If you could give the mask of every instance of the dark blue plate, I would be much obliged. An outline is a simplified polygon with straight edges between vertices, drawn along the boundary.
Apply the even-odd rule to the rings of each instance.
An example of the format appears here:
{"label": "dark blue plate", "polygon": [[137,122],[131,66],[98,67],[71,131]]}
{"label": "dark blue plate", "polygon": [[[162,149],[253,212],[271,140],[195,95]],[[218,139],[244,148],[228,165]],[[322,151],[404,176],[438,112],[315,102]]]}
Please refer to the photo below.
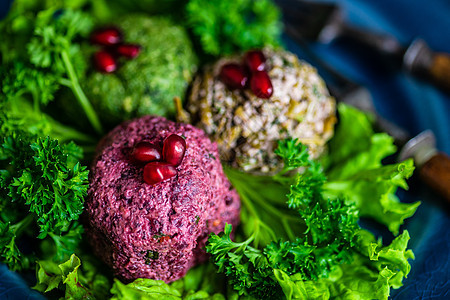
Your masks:
{"label": "dark blue plate", "polygon": [[[327,45],[311,44],[311,49],[340,72],[355,81],[369,88],[377,109],[381,115],[407,130],[413,135],[430,128],[437,137],[438,149],[450,154],[450,97],[428,84],[413,78],[400,70],[394,68],[373,53],[345,42],[335,42]],[[441,203],[441,199],[430,191],[418,181],[412,181],[410,191],[400,191],[399,195],[403,201],[410,202],[420,200],[422,204],[414,217],[408,220],[403,227],[409,231],[411,236],[410,247],[415,253],[416,259],[411,262],[412,270],[401,289],[391,291],[392,299],[450,299],[450,219],[448,211]],[[376,0],[340,0],[347,18],[353,24],[372,30],[389,33],[406,45],[416,37],[422,37],[434,50],[450,53],[450,2],[446,0]],[[8,271],[5,266],[0,265],[0,299],[36,299],[43,298],[37,293],[30,290],[22,279],[17,274]],[[286,39],[286,46],[301,57],[301,50],[292,40]],[[0,17],[7,8],[7,3],[3,0],[0,4]]]}

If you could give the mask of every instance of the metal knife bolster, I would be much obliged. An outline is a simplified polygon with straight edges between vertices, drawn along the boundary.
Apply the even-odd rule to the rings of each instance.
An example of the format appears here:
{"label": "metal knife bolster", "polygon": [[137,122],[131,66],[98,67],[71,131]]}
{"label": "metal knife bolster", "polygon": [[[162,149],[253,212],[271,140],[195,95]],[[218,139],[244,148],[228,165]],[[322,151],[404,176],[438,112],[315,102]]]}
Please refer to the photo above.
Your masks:
{"label": "metal knife bolster", "polygon": [[434,134],[430,130],[426,130],[410,140],[405,145],[402,149],[399,155],[399,160],[401,161],[411,157],[413,158],[418,169],[419,177],[429,186],[443,197],[450,205],[450,160],[449,156],[442,152],[439,152],[436,148],[436,142]]}
{"label": "metal knife bolster", "polygon": [[405,69],[413,74],[421,74],[425,71],[431,68],[433,61],[433,54],[431,50],[424,41],[420,39],[416,39],[416,40],[412,42],[410,46],[405,53],[403,60],[403,65]]}
{"label": "metal knife bolster", "polygon": [[450,91],[450,55],[445,53],[437,53],[430,49],[424,40],[420,39],[416,39],[411,44],[406,51],[403,60],[403,67],[412,74],[423,79],[427,80],[448,91]]}
{"label": "metal knife bolster", "polygon": [[437,153],[436,146],[436,139],[432,131],[427,130],[422,132],[413,138],[408,141],[401,150],[398,156],[398,160],[401,161],[411,157],[413,158],[417,167],[420,167],[424,164],[433,156]]}

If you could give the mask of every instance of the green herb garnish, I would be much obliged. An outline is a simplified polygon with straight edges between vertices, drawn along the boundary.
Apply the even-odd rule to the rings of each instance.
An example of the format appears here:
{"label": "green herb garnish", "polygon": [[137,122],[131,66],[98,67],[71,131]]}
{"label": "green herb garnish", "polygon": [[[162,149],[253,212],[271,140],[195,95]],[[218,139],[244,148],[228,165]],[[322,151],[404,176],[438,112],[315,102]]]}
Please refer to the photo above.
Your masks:
{"label": "green herb garnish", "polygon": [[[86,66],[78,44],[73,41],[80,36],[86,36],[90,31],[93,25],[92,19],[86,14],[80,11],[48,9],[39,12],[35,18],[31,18],[27,21],[33,25],[33,31],[29,35],[25,45],[20,45],[27,50],[22,51],[21,55],[10,61],[5,58],[3,62],[4,74],[2,90],[7,98],[15,98],[29,92],[33,97],[34,103],[39,102],[45,104],[52,100],[56,91],[62,86],[66,86],[72,91],[85,113],[89,121],[97,133],[102,134],[102,126],[97,115],[82,89],[79,82],[79,77]],[[11,35],[16,34],[12,31]]]}
{"label": "green herb garnish", "polygon": [[[406,230],[394,240],[391,245],[385,247],[369,232],[358,226],[361,205],[368,206],[367,202],[353,200],[366,197],[372,201],[371,207],[385,206],[385,211],[396,211],[390,220],[389,228],[395,233],[404,218],[414,212],[419,203],[409,204],[399,203],[393,194],[398,186],[406,187],[403,180],[412,174],[411,161],[389,166],[382,166],[380,162],[383,156],[371,150],[376,145],[377,135],[370,129],[370,121],[363,114],[345,106],[340,106],[342,122],[335,137],[346,131],[346,126],[353,126],[349,121],[359,117],[362,126],[354,130],[356,141],[358,136],[367,143],[367,147],[341,140],[339,144],[355,157],[356,154],[369,158],[375,163],[371,164],[332,166],[333,154],[327,156],[327,173],[332,175],[338,171],[353,174],[345,180],[345,186],[357,186],[362,183],[366,189],[338,189],[339,181],[328,179],[324,170],[318,162],[309,159],[306,147],[291,139],[280,142],[276,152],[284,162],[284,169],[274,177],[253,176],[226,168],[226,173],[241,196],[242,206],[242,224],[235,243],[230,237],[232,229],[229,224],[220,235],[211,234],[206,247],[219,271],[226,275],[231,285],[239,294],[263,299],[292,298],[336,297],[343,294],[350,295],[364,299],[372,299],[376,293],[381,298],[388,298],[390,287],[399,288],[402,278],[409,274],[410,266],[407,260],[415,256],[406,248],[409,236]],[[375,210],[364,214],[383,221],[382,212]],[[382,193],[374,193],[369,187],[383,185]],[[392,140],[384,139],[385,149],[392,149]],[[373,140],[364,140],[363,134],[368,134]],[[343,155],[338,150],[335,155]]]}
{"label": "green herb garnish", "polygon": [[88,183],[88,170],[77,161],[82,157],[81,149],[72,143],[62,145],[56,140],[49,138],[36,137],[24,131],[17,131],[3,138],[0,148],[0,192],[1,200],[0,213],[1,241],[1,261],[7,264],[13,270],[28,268],[32,255],[28,256],[22,253],[18,246],[20,239],[25,236],[42,240],[49,236],[53,241],[53,249],[47,249],[55,259],[66,258],[76,247],[81,238],[82,228],[78,225],[77,221],[83,209],[84,197],[87,193]]}
{"label": "green herb garnish", "polygon": [[281,28],[280,13],[278,7],[270,0],[191,0],[186,7],[188,25],[198,39],[205,53],[214,56],[226,55],[256,48],[261,48],[268,45],[276,46],[280,44]]}

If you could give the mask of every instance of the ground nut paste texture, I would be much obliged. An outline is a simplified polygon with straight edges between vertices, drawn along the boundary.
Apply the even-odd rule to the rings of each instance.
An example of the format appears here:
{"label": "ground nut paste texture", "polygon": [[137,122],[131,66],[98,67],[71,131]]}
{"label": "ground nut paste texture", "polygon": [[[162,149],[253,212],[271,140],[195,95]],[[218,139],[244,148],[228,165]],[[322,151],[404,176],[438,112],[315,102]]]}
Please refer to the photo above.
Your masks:
{"label": "ground nut paste texture", "polygon": [[[115,275],[126,281],[146,277],[171,282],[183,276],[189,268],[208,258],[203,249],[210,232],[218,233],[223,230],[225,223],[231,224],[235,227],[239,220],[240,200],[225,176],[220,162],[216,143],[212,143],[203,131],[193,126],[169,121],[161,117],[146,116],[141,118],[125,122],[114,129],[100,143],[98,153],[93,163],[86,206],[86,232],[96,254],[114,270]],[[183,161],[177,168],[177,175],[167,180],[154,185],[143,183],[143,166],[132,161],[129,155],[134,145],[142,140],[162,145],[163,139],[173,133],[186,138],[187,148]]]}
{"label": "ground nut paste texture", "polygon": [[230,63],[238,63],[242,62],[242,56],[229,57],[221,59],[214,64],[208,66],[194,79],[186,107],[187,111],[191,114],[191,122],[208,133],[218,144],[221,159],[235,167],[251,173],[276,173],[282,165],[274,152],[278,141],[289,137],[296,138],[308,146],[311,157],[316,158],[324,152],[326,143],[331,138],[336,121],[335,108],[335,101],[329,94],[324,82],[313,67],[305,62],[300,60],[292,53],[282,50],[262,49],[266,60],[266,69],[273,86],[273,95],[268,99],[258,98],[250,89],[238,90],[229,90],[220,79],[220,71],[223,65]]}

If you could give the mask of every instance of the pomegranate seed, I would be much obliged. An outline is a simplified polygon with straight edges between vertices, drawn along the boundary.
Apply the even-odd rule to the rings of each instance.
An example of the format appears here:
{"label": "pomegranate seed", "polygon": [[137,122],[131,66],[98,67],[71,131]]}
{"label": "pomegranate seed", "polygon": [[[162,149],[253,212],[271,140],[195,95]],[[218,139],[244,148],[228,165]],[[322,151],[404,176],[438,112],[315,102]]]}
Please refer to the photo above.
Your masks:
{"label": "pomegranate seed", "polygon": [[94,64],[97,69],[101,72],[108,73],[114,72],[117,68],[117,63],[113,55],[107,51],[103,50],[99,50],[101,51],[97,51],[94,55]]}
{"label": "pomegranate seed", "polygon": [[141,47],[139,45],[131,44],[120,44],[115,49],[117,54],[124,57],[129,58],[131,59],[136,57],[140,52]]}
{"label": "pomegranate seed", "polygon": [[161,151],[160,147],[157,146],[148,142],[140,142],[135,145],[135,146],[131,154],[132,157],[137,161],[142,162],[146,162],[157,161],[161,159]]}
{"label": "pomegranate seed", "polygon": [[251,50],[253,51],[249,51],[245,54],[245,58],[244,61],[250,71],[254,72],[257,71],[263,71],[265,68],[265,63],[266,59],[262,51],[258,50]]}
{"label": "pomegranate seed", "polygon": [[170,241],[171,239],[171,237],[169,236],[162,236],[159,240],[160,243],[164,243]]}
{"label": "pomegranate seed", "polygon": [[165,139],[163,145],[163,160],[168,163],[176,167],[180,165],[183,159],[185,153],[186,147],[186,143],[185,139],[178,135],[172,134]]}
{"label": "pomegranate seed", "polygon": [[248,75],[244,67],[235,63],[231,63],[223,65],[219,75],[221,80],[228,88],[233,89],[242,89],[246,86],[248,79]]}
{"label": "pomegranate seed", "polygon": [[266,71],[258,71],[257,72],[253,72],[251,78],[250,82],[250,86],[252,91],[256,96],[260,98],[267,99],[271,97],[273,93],[273,89],[271,81]]}
{"label": "pomegranate seed", "polygon": [[176,171],[175,167],[167,163],[163,162],[150,162],[144,166],[143,177],[145,182],[152,185],[168,179],[176,175]]}
{"label": "pomegranate seed", "polygon": [[106,28],[102,28],[97,30],[92,33],[90,39],[92,43],[101,45],[105,46],[109,46],[119,44],[122,40],[122,35],[119,29],[114,27],[110,27]]}

